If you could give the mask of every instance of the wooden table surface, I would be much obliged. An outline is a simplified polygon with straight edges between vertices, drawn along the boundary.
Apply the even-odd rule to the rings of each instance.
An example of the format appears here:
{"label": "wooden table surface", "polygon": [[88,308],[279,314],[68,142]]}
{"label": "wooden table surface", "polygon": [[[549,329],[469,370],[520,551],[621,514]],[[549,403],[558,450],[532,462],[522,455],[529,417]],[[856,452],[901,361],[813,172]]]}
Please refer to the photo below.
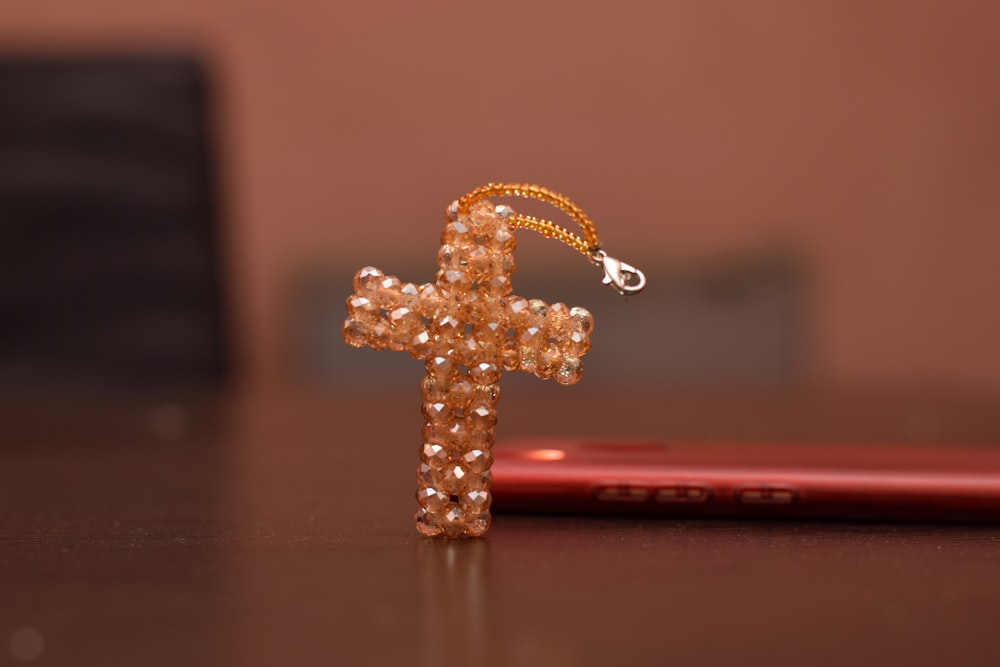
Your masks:
{"label": "wooden table surface", "polygon": [[[274,391],[164,405],[148,399],[72,401],[5,401],[0,452],[0,664],[77,665],[698,665],[703,664],[1000,665],[1000,526],[975,526],[649,519],[498,515],[487,539],[447,543],[423,539],[412,529],[413,492],[420,419],[415,391],[390,394]],[[502,398],[500,436],[532,433],[799,439],[880,439],[1000,442],[1000,413],[995,402],[967,399],[809,396],[794,394],[647,394],[637,397],[543,391]]]}

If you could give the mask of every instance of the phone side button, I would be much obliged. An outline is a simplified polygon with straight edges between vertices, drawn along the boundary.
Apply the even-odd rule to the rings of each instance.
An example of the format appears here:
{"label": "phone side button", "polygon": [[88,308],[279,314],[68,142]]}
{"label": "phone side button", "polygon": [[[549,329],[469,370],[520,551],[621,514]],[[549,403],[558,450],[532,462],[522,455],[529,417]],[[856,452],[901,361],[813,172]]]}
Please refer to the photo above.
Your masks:
{"label": "phone side button", "polygon": [[761,486],[759,487],[745,487],[737,490],[735,494],[738,503],[747,504],[789,505],[794,503],[797,499],[798,493],[794,488],[782,487]]}
{"label": "phone side button", "polygon": [[621,502],[645,502],[649,497],[649,490],[645,487],[622,484],[609,484],[595,487],[593,493],[595,498],[602,501]]}
{"label": "phone side button", "polygon": [[707,502],[712,496],[712,489],[708,486],[688,484],[679,484],[677,485],[665,486],[657,489],[655,496],[656,502],[667,503],[681,503],[694,504]]}

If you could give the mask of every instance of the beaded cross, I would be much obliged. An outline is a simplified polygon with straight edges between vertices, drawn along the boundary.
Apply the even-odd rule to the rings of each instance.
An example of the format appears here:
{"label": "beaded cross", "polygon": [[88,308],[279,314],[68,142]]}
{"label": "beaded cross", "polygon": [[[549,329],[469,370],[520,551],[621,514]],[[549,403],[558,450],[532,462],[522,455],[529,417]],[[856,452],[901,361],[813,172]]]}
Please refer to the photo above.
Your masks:
{"label": "beaded cross", "polygon": [[[576,384],[583,374],[581,358],[589,349],[593,318],[586,309],[511,295],[515,240],[511,227],[542,223],[576,239],[557,225],[514,213],[511,208],[475,198],[469,204],[452,203],[437,259],[439,269],[434,282],[419,286],[382,273],[374,267],[364,267],[354,277],[354,293],[347,300],[347,317],[341,333],[351,346],[408,351],[413,358],[425,360],[426,375],[421,384],[423,426],[416,494],[420,507],[415,517],[417,530],[427,536],[468,537],[483,535],[490,526],[492,448],[501,370],[519,370],[566,385]],[[636,269],[605,256],[594,243],[594,262],[603,263],[607,278],[621,293],[638,291],[644,284],[629,286],[628,277],[642,276]],[[483,186],[498,194],[521,194],[497,189],[505,186]]]}

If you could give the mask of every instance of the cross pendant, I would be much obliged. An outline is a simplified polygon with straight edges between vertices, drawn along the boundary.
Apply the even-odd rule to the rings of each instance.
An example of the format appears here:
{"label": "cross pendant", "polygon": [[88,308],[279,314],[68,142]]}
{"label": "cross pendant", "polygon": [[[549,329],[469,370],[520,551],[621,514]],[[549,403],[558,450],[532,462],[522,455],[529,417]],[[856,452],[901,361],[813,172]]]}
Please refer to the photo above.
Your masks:
{"label": "cross pendant", "polygon": [[359,270],[354,279],[354,294],[347,299],[347,317],[341,333],[351,346],[408,351],[413,358],[425,360],[426,376],[421,383],[424,423],[418,475],[416,529],[427,536],[470,537],[485,534],[490,524],[492,450],[501,370],[519,370],[569,386],[579,381],[583,370],[580,358],[589,349],[593,320],[588,310],[511,295],[511,279],[514,269],[515,236],[507,222],[514,214],[511,209],[482,200],[473,204],[468,214],[460,214],[455,203],[450,208],[437,259],[439,268],[434,282],[421,285],[405,283],[370,266]]}

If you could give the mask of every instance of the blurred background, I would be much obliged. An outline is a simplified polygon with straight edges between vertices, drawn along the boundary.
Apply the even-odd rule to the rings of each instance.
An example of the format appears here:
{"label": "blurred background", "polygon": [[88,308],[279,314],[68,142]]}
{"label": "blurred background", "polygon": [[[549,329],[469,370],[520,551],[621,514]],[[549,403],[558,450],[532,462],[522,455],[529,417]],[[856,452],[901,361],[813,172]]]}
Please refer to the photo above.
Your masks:
{"label": "blurred background", "polygon": [[445,205],[485,181],[534,181],[570,195],[595,219],[608,251],[648,272],[649,289],[626,303],[599,283],[600,273],[570,250],[520,231],[516,293],[592,308],[598,325],[583,387],[627,380],[648,387],[694,388],[777,387],[996,394],[1000,389],[1000,261],[1000,89],[996,85],[1000,12],[994,2],[506,3],[502,7],[439,1],[425,3],[209,2],[131,3],[42,1],[4,4],[0,24],[0,276],[0,378],[8,388],[98,380],[110,386],[150,383],[326,386],[378,384],[396,372],[419,378],[419,364],[345,346],[338,335],[351,274],[366,263],[416,282],[431,280]]}

